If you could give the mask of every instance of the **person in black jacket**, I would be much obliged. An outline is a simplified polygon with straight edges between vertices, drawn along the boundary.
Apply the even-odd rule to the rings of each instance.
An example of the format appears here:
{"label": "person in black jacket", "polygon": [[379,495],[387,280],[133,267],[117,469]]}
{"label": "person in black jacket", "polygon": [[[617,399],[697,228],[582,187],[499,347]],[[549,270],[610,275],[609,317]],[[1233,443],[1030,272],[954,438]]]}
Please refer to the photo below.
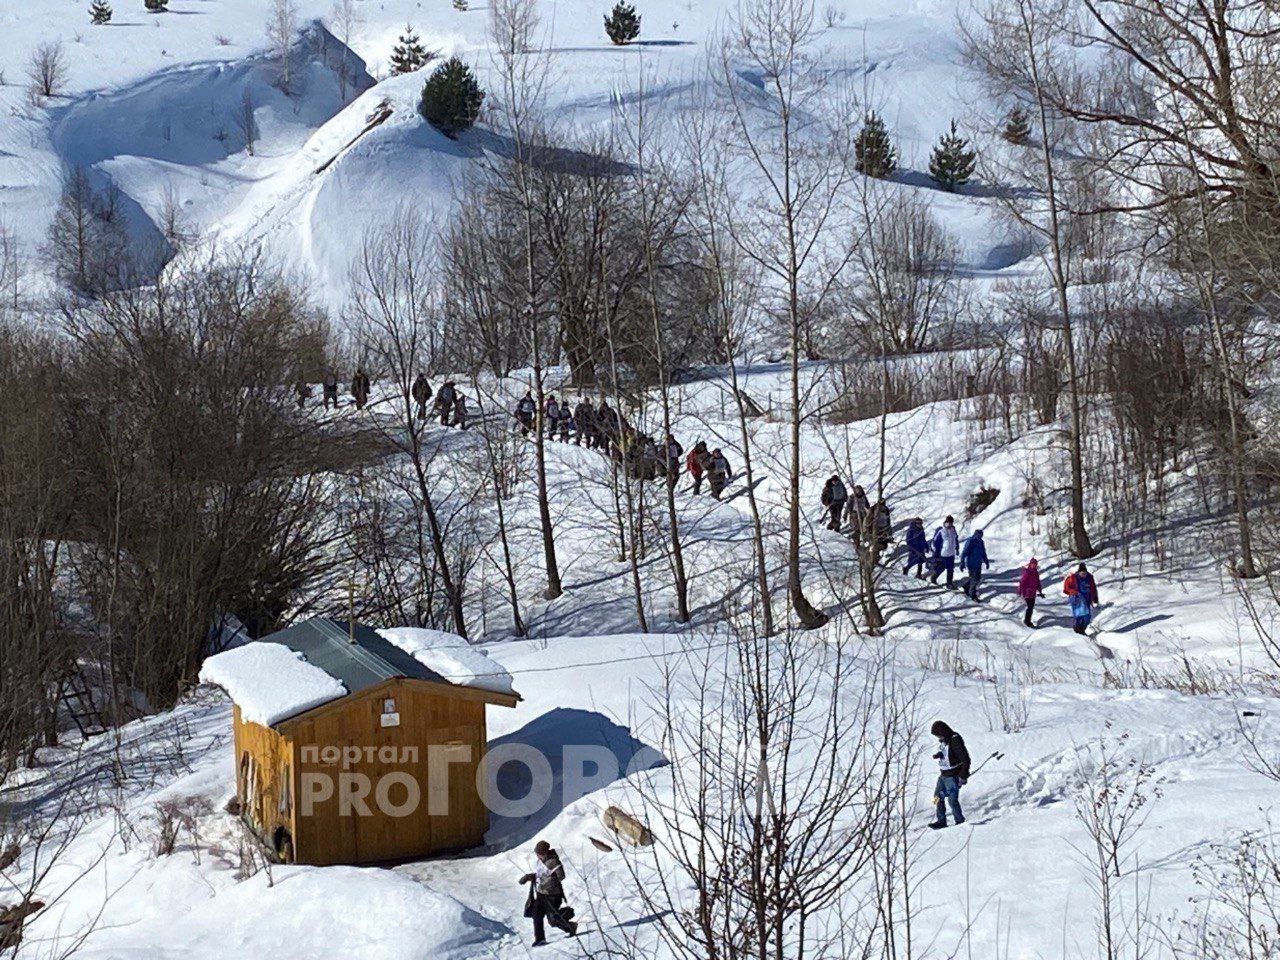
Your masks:
{"label": "person in black jacket", "polygon": [[937,829],[948,827],[947,810],[948,803],[956,825],[963,824],[965,820],[959,799],[960,789],[969,779],[971,764],[970,757],[962,737],[941,720],[932,723],[931,732],[939,741],[939,748],[932,756],[939,762],[939,774],[934,799],[936,816],[930,827]]}
{"label": "person in black jacket", "polygon": [[535,846],[536,864],[534,873],[525,874],[520,880],[521,884],[530,883],[534,885],[530,895],[531,912],[526,909],[534,924],[534,947],[546,943],[544,920],[573,938],[577,932],[577,923],[571,920],[573,909],[564,906],[563,882],[566,876],[564,867],[556,852],[546,840],[540,840]]}
{"label": "person in black jacket", "polygon": [[843,514],[848,497],[847,489],[838,475],[833,474],[827,481],[822,491],[821,502],[828,514],[827,528],[836,531],[841,530]]}

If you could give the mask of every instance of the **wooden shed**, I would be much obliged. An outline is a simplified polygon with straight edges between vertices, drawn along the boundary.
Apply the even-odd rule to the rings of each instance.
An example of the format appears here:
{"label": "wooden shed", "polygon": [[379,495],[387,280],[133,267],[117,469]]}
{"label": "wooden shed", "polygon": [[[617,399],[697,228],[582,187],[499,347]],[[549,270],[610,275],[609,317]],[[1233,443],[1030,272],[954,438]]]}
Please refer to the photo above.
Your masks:
{"label": "wooden shed", "polygon": [[[521,698],[469,677],[447,678],[367,626],[316,617],[210,660],[201,676],[227,688],[234,702],[234,738],[240,815],[282,861],[317,865],[369,863],[402,860],[480,845],[489,824],[488,808],[476,775],[487,746],[486,707],[491,704],[514,708]],[[324,701],[287,716],[266,715],[266,723],[247,719],[236,690],[269,691],[274,676],[286,684],[285,674],[315,668],[336,682],[326,694],[322,675],[309,674]],[[228,671],[208,670],[209,663],[252,648],[290,657],[280,646],[294,653],[285,670],[257,669],[237,682],[219,681]],[[248,662],[241,653],[241,675]]]}

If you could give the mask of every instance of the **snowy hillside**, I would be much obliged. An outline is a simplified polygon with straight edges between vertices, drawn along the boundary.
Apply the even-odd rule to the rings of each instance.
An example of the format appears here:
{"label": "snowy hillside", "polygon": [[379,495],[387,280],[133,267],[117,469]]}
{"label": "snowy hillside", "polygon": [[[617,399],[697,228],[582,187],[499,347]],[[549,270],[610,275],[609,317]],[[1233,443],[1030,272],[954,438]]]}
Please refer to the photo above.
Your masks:
{"label": "snowy hillside", "polygon": [[[873,112],[891,129],[897,167],[875,177],[849,163],[833,181],[801,177],[803,269],[787,262],[777,183],[743,143],[778,133],[771,78],[722,45],[745,8],[733,0],[639,0],[640,39],[615,46],[601,27],[615,0],[536,0],[536,44],[523,54],[546,68],[536,111],[556,161],[626,144],[642,121],[676,135],[655,141],[668,182],[630,158],[591,184],[592,199],[642,183],[624,202],[574,205],[554,179],[508,182],[478,200],[477,182],[525,149],[498,118],[502,65],[486,0],[294,0],[286,43],[268,35],[274,0],[170,0],[165,13],[117,0],[110,23],[91,24],[88,0],[0,1],[0,378],[14,385],[0,421],[0,954],[24,958],[510,960],[530,954],[523,877],[545,839],[562,855],[579,935],[551,931],[547,954],[585,957],[948,960],[1280,958],[1280,570],[1274,289],[1256,281],[1218,317],[1219,276],[1269,256],[1213,259],[1163,221],[1070,215],[1067,265],[1055,264],[1040,191],[986,171],[1075,162],[1077,142],[1028,152],[964,55],[968,0],[837,0],[812,7],[812,73],[856,129]],[[354,691],[298,651],[254,640],[302,618],[353,616],[448,684],[520,702],[487,714],[488,748],[531,747],[547,764],[498,766],[491,785],[504,799],[547,791],[531,810],[494,810],[483,846],[392,864],[320,867],[276,861],[240,796],[257,777],[233,746],[233,712],[261,729],[335,703]],[[142,274],[75,292],[51,236],[77,232],[76,184],[106,205],[108,272],[128,259]],[[450,138],[419,112],[425,78],[456,54],[489,94],[474,126]],[[955,517],[956,551],[986,543],[977,598],[928,578],[945,517]],[[985,150],[979,172],[950,192],[930,172],[931,152],[955,122]],[[930,731],[940,719],[963,735],[975,768],[960,792],[966,821],[933,830],[954,746]],[[892,508],[891,519],[829,525],[824,492],[832,475]],[[552,395],[566,406],[607,399],[624,419],[539,437]],[[722,496],[694,483],[686,456],[702,440],[733,468]],[[737,95],[724,126],[699,126],[715,69]],[[840,154],[802,109],[798,167]],[[391,53],[410,27],[432,59],[421,71],[392,74]],[[927,314],[933,332],[891,346],[884,316]],[[636,817],[655,842],[637,846],[601,818],[612,806]],[[924,577],[911,570],[908,523],[918,516],[931,546]],[[740,138],[713,191],[707,165],[731,127]],[[538,226],[500,202],[546,189]],[[1075,579],[1083,556],[1097,583],[1083,618]],[[659,453],[668,429],[679,443],[670,495]],[[1069,201],[1113,199],[1087,177],[1071,181]],[[464,226],[475,231],[467,277],[450,242]],[[534,229],[565,240],[534,267]],[[58,68],[48,96],[31,77],[39,60]],[[1253,530],[1258,570],[1246,572],[1240,530]],[[366,719],[399,726],[394,698]]]}

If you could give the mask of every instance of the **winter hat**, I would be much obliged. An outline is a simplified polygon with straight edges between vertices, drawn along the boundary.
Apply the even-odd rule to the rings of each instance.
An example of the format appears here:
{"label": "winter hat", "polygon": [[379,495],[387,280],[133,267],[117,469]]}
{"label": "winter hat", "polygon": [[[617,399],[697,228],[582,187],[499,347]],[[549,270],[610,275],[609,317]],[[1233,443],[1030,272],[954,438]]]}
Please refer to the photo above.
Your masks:
{"label": "winter hat", "polygon": [[548,841],[541,840],[536,843],[534,850],[535,854],[541,855],[550,853],[552,849]]}
{"label": "winter hat", "polygon": [[1038,567],[1038,562],[1037,558],[1033,557],[1029,560],[1028,567]]}
{"label": "winter hat", "polygon": [[955,732],[945,722],[938,720],[933,723],[931,727],[931,734],[940,739],[944,739],[952,735]]}

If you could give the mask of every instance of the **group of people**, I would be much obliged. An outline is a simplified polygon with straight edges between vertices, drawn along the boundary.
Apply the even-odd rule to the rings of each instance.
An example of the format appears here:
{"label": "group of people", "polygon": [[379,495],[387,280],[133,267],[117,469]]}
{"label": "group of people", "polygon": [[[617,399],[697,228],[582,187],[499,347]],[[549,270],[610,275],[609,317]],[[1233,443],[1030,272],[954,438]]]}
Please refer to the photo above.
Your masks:
{"label": "group of people", "polygon": [[[926,534],[923,519],[916,517],[909,522],[906,534],[907,559],[902,571],[905,576],[914,568],[916,577],[924,580],[926,564],[931,567],[930,583],[935,584],[945,572],[945,586],[953,588],[956,565],[966,574],[964,592],[970,599],[979,600],[979,589],[984,573],[991,566],[982,529],[977,529],[962,544],[952,516],[948,516],[930,539]],[[1097,582],[1085,563],[1080,563],[1066,578],[1062,587],[1072,614],[1074,631],[1084,635],[1099,601]],[[1044,594],[1037,558],[1032,557],[1021,573],[1017,593],[1024,602],[1024,624],[1029,627],[1035,626],[1032,619],[1037,599],[1044,599]]]}
{"label": "group of people", "polygon": [[[453,380],[445,380],[438,392],[434,390],[424,373],[418,372],[409,391],[414,407],[414,415],[419,422],[438,416],[442,426],[455,426],[466,430],[469,413],[468,400]],[[362,366],[358,366],[349,385],[349,392],[356,410],[364,410],[372,397],[372,380]],[[341,405],[339,380],[335,371],[330,368],[325,370],[321,381],[323,410],[339,409]],[[300,380],[295,385],[297,406],[303,409],[313,394],[310,383]]]}
{"label": "group of people", "polygon": [[891,509],[882,497],[872,506],[862,485],[853,485],[852,494],[838,474],[833,474],[825,483],[820,497],[828,529],[839,531],[848,523],[854,538],[873,547],[877,557],[892,541]]}

